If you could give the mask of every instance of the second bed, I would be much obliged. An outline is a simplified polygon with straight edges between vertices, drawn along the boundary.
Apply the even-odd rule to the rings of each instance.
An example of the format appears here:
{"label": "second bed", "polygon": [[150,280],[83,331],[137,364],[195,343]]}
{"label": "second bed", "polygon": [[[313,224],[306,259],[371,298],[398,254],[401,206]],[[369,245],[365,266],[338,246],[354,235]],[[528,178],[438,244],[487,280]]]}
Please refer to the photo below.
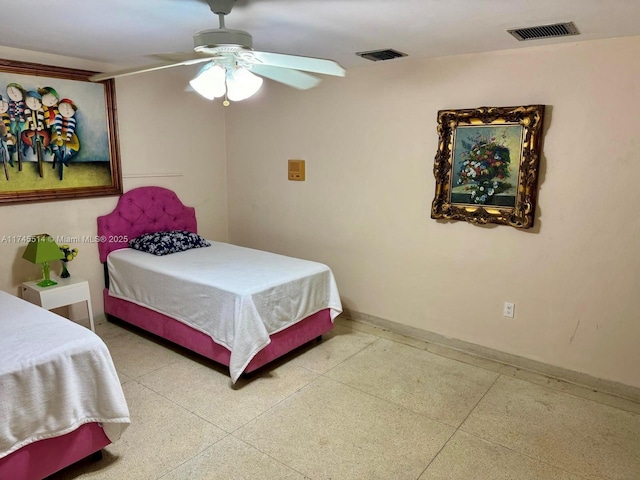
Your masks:
{"label": "second bed", "polygon": [[[196,233],[195,211],[184,206],[173,192],[159,187],[142,187],[123,194],[114,212],[98,219],[98,235],[106,240],[99,244],[101,259],[106,265],[108,286],[105,290],[105,312],[188,348],[229,367],[232,382],[236,382],[242,373],[251,371],[329,331],[342,308],[333,272],[325,264],[242,247],[221,242],[209,242],[211,246],[194,248],[184,246],[189,233]],[[129,247],[129,241],[145,234],[155,234],[180,247],[178,252],[164,255],[155,255]]]}

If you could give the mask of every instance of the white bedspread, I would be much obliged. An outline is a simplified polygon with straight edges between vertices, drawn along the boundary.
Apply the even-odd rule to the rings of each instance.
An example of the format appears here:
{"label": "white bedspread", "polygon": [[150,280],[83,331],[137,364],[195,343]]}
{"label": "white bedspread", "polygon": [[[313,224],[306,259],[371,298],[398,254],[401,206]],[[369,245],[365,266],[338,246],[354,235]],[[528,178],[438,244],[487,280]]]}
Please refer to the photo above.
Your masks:
{"label": "white bedspread", "polygon": [[113,251],[108,258],[110,295],[133,302],[174,318],[211,336],[213,340],[231,350],[230,373],[233,383],[237,380],[252,358],[270,343],[269,336],[323,309],[330,308],[332,320],[343,310],[334,277],[329,267],[323,264],[213,241],[211,247],[193,249],[160,257],[131,249]]}
{"label": "white bedspread", "polygon": [[98,336],[86,328],[0,290],[0,458],[34,441],[64,435],[86,423],[101,422],[107,436],[112,442],[117,440],[130,422],[128,409],[117,374],[107,347]]}

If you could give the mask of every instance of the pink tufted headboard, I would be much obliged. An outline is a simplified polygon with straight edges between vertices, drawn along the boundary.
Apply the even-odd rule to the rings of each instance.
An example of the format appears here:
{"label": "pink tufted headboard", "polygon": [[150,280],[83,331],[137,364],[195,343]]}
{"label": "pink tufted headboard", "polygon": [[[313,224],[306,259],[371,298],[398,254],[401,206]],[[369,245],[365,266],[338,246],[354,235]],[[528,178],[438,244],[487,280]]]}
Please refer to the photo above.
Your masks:
{"label": "pink tufted headboard", "polygon": [[128,247],[128,241],[140,235],[157,231],[178,230],[186,230],[197,234],[197,225],[194,208],[185,206],[173,191],[160,187],[139,187],[124,193],[120,198],[116,207],[111,213],[97,218],[99,241],[98,245],[101,263],[105,263],[108,255],[111,251]]}

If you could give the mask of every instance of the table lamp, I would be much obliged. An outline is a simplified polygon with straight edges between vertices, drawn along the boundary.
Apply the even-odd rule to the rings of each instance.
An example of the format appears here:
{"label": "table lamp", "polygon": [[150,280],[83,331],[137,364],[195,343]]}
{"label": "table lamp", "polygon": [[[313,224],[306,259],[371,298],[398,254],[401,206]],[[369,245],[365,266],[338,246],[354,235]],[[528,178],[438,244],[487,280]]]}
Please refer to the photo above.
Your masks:
{"label": "table lamp", "polygon": [[50,235],[46,234],[39,234],[32,237],[23,255],[23,258],[35,264],[40,264],[42,269],[43,279],[37,285],[41,287],[46,287],[55,285],[58,283],[50,279],[50,267],[49,262],[55,260],[65,258],[63,253]]}

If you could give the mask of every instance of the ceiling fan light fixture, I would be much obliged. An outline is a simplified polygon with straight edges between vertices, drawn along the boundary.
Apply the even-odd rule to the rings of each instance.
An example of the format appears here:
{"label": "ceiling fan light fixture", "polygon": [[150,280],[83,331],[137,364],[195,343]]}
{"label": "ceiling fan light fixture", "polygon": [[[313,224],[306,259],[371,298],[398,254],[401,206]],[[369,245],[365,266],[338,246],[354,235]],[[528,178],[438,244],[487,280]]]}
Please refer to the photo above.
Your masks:
{"label": "ceiling fan light fixture", "polygon": [[244,100],[254,95],[261,87],[263,83],[263,79],[243,67],[237,67],[227,69],[227,95],[229,100],[236,101]]}
{"label": "ceiling fan light fixture", "polygon": [[226,78],[226,73],[224,68],[211,62],[202,68],[196,76],[189,83],[194,90],[202,96],[210,100],[215,98],[225,96],[226,88],[225,82]]}
{"label": "ceiling fan light fixture", "polygon": [[157,55],[165,60],[157,64],[92,75],[89,80],[98,82],[124,76],[188,65],[203,64],[204,66],[189,83],[191,88],[202,96],[210,100],[223,97],[225,107],[231,100],[238,101],[251,97],[261,88],[264,77],[279,83],[302,90],[316,86],[321,80],[306,72],[337,76],[345,76],[345,69],[333,60],[252,50],[252,37],[247,31],[226,29],[224,19],[231,10],[237,0],[206,0],[212,12],[217,15],[220,23],[219,28],[199,31],[193,36],[195,52]]}

